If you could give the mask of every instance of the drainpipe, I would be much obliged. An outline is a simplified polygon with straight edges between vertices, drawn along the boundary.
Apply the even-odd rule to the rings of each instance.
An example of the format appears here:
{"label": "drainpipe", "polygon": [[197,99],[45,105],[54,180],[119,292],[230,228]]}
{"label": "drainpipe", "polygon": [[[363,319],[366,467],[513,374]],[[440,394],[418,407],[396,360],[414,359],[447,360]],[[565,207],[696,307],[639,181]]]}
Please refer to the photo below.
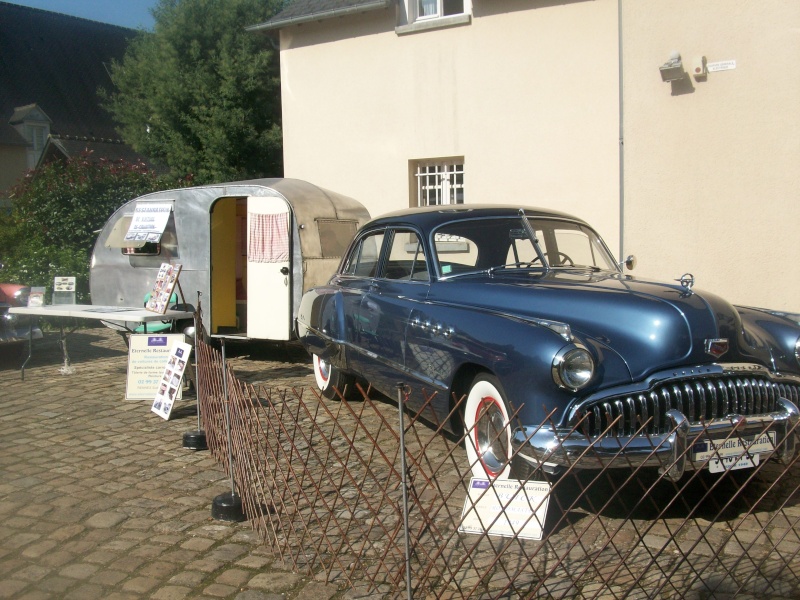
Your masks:
{"label": "drainpipe", "polygon": [[619,87],[618,94],[619,114],[618,118],[619,124],[619,152],[618,156],[619,164],[619,261],[624,260],[624,227],[625,205],[624,182],[624,124],[623,95],[624,91],[623,86],[623,22],[622,18],[623,12],[623,0],[618,0],[618,83]]}

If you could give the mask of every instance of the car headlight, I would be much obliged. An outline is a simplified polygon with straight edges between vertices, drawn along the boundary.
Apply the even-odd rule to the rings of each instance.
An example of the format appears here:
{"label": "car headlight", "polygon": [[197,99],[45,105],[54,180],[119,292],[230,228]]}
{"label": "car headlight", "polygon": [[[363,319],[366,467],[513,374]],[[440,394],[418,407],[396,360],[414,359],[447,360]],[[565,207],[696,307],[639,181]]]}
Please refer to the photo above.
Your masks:
{"label": "car headlight", "polygon": [[564,348],[555,355],[552,365],[552,375],[555,382],[559,387],[568,389],[572,391],[578,391],[589,384],[594,374],[595,366],[593,357],[585,347],[578,345],[573,345]]}
{"label": "car headlight", "polygon": [[798,364],[800,367],[800,337],[796,340],[795,347],[795,357]]}

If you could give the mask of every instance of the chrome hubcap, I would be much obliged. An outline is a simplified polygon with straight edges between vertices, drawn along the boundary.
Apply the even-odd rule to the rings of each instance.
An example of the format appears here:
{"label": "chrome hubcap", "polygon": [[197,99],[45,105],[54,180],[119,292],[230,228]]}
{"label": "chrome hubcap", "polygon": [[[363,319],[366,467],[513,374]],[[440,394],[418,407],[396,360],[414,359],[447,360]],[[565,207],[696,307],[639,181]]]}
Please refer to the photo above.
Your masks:
{"label": "chrome hubcap", "polygon": [[509,452],[507,428],[503,412],[495,399],[490,397],[482,399],[476,415],[475,433],[477,450],[486,471],[493,476],[500,473],[508,460]]}

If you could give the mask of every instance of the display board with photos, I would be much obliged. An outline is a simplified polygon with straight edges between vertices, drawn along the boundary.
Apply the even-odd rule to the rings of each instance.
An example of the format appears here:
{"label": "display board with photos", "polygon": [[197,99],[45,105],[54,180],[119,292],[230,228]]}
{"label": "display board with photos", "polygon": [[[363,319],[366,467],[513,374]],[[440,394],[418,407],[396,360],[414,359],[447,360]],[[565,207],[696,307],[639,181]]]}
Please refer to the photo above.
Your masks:
{"label": "display board with photos", "polygon": [[172,348],[155,396],[152,406],[151,411],[168,420],[175,401],[179,398],[184,373],[189,363],[191,348],[189,344],[176,341]]}
{"label": "display board with photos", "polygon": [[145,305],[146,309],[157,313],[164,314],[170,306],[170,299],[177,284],[182,265],[178,264],[172,265],[168,263],[162,263],[149,298]]}

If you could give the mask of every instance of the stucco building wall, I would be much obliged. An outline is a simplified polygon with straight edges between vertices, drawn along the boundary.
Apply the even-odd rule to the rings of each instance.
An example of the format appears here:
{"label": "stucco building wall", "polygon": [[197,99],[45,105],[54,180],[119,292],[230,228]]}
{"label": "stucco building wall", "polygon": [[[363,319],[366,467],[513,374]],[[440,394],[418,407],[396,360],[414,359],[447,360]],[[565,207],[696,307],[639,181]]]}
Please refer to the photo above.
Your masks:
{"label": "stucco building wall", "polygon": [[[800,69],[800,3],[783,0],[580,0],[566,1],[474,0],[471,24],[400,35],[395,30],[398,20],[395,8],[283,27],[280,32],[284,133],[285,173],[360,199],[373,216],[410,205],[414,180],[409,171],[410,160],[463,156],[466,203],[518,203],[572,212],[592,223],[621,258],[635,252],[640,263],[633,275],[668,280],[693,272],[697,288],[715,292],[737,303],[800,312],[800,244],[796,230],[800,215]],[[674,50],[681,53],[687,77],[679,83],[663,82],[658,69]],[[737,68],[713,73],[698,81],[690,74],[697,56],[711,64],[734,60]],[[624,133],[623,158],[620,162],[620,113]]]}
{"label": "stucco building wall", "polygon": [[302,178],[361,200],[373,216],[410,205],[409,160],[443,157],[464,157],[466,203],[516,203],[573,212],[593,223],[616,252],[619,238],[617,24],[616,1],[610,0],[535,3],[539,8],[513,0],[475,3],[472,22],[467,25],[403,35],[394,32],[397,21],[394,9],[282,28],[281,51],[285,168],[285,176]]}
{"label": "stucco building wall", "polygon": [[[800,207],[800,3],[783,0],[756,0],[732,2],[725,0],[640,0],[623,2],[625,171],[624,248],[639,258],[636,275],[675,279],[685,272],[694,273],[697,287],[714,292],[738,303],[800,312],[800,241],[798,234]],[[709,64],[735,59],[736,69],[709,73],[705,80],[688,79],[678,84],[662,83],[658,67],[678,50],[688,73],[695,57],[705,56]]]}

